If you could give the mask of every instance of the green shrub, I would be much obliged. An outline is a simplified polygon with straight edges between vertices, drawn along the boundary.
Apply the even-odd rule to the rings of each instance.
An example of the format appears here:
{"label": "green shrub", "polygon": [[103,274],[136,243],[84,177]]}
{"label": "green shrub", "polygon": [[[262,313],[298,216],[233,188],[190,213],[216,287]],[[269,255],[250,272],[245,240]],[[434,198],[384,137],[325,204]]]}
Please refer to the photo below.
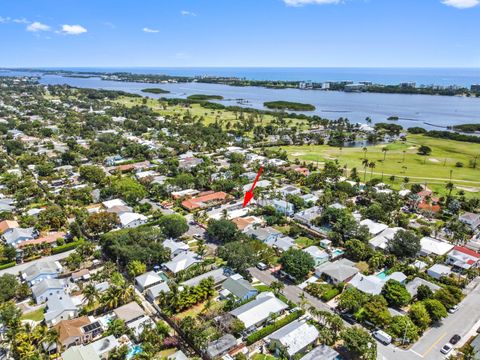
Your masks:
{"label": "green shrub", "polygon": [[71,250],[76,248],[79,244],[83,242],[85,240],[80,240],[78,241],[72,242],[64,244],[65,245],[58,246],[52,249],[52,254],[57,254]]}
{"label": "green shrub", "polygon": [[299,310],[288,315],[272,324],[268,325],[261,329],[253,333],[247,337],[246,341],[247,345],[251,345],[263,338],[267,336],[302,316],[304,313],[303,311]]}
{"label": "green shrub", "polygon": [[16,262],[9,262],[11,263],[7,263],[0,265],[0,270],[6,269],[12,267],[16,265]]}

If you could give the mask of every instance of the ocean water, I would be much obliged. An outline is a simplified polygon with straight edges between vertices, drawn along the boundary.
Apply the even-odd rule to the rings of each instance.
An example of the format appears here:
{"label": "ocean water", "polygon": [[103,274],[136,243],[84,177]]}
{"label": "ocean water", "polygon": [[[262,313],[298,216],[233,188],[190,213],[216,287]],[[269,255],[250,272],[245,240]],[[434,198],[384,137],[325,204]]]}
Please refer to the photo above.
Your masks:
{"label": "ocean water", "polygon": [[[394,122],[406,128],[419,126],[429,129],[441,129],[449,126],[468,123],[480,123],[480,98],[473,98],[450,96],[412,95],[404,94],[349,93],[345,92],[292,89],[270,89],[259,87],[239,87],[217,84],[207,84],[203,83],[153,84],[128,82],[106,81],[97,77],[87,78],[64,77],[56,75],[44,75],[39,82],[43,84],[66,84],[77,87],[113,90],[120,90],[153,98],[165,97],[184,98],[193,94],[210,94],[223,96],[224,100],[218,102],[227,105],[233,105],[264,109],[263,102],[281,100],[308,103],[315,106],[317,110],[305,114],[321,116],[328,119],[348,118],[352,122],[364,123],[367,117],[372,118],[373,123],[384,122],[391,116],[398,116],[399,120]],[[170,73],[176,75],[210,75],[233,76],[252,78],[281,78],[286,80],[303,79],[315,81],[348,79],[354,81],[370,81],[382,83],[397,83],[405,81],[416,81],[418,85],[424,81],[429,83],[449,85],[455,83],[466,86],[470,83],[480,83],[479,69],[313,69],[207,68],[137,68],[131,69],[121,68],[77,68],[68,70],[87,71],[134,71],[140,73]],[[141,89],[159,87],[171,92],[159,95],[142,93]],[[0,71],[0,75],[25,75],[30,73]]]}
{"label": "ocean water", "polygon": [[[128,72],[140,74],[162,74],[184,76],[212,76],[235,77],[258,80],[311,81],[315,82],[351,80],[356,82],[361,81],[370,81],[381,84],[397,84],[403,82],[415,82],[419,85],[451,85],[468,86],[480,83],[480,68],[268,68],[246,67],[190,67],[186,68],[164,67],[134,67],[130,68],[100,67],[93,68],[85,67],[60,68],[64,70],[91,72]],[[59,68],[49,68],[58,70]]]}

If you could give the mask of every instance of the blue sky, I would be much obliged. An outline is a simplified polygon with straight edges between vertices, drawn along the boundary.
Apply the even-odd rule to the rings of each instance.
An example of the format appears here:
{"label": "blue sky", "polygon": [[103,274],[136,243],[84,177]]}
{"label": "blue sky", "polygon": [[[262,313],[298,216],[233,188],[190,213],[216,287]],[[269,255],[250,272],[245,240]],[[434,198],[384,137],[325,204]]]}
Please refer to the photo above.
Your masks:
{"label": "blue sky", "polygon": [[19,67],[130,66],[168,66],[173,67],[198,66],[331,67],[480,67],[480,0],[3,0],[0,9],[0,67]]}

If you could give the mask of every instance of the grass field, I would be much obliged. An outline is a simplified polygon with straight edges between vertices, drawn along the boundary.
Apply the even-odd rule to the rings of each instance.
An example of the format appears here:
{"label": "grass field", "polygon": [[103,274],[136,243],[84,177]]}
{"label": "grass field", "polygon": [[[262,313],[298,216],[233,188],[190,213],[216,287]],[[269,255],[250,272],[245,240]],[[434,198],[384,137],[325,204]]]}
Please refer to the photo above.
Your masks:
{"label": "grass field", "polygon": [[[415,182],[426,183],[434,190],[441,192],[444,187],[451,177],[457,188],[472,193],[480,191],[480,157],[478,160],[479,166],[475,169],[469,167],[469,161],[480,155],[480,144],[468,143],[442,139],[431,138],[421,135],[408,135],[406,142],[397,142],[386,145],[369,146],[365,153],[362,148],[336,148],[325,145],[319,146],[289,146],[280,148],[288,152],[289,159],[317,163],[321,165],[327,161],[338,159],[341,165],[346,165],[348,172],[355,166],[360,174],[361,179],[369,180],[371,176],[376,177],[383,176],[385,182],[400,186],[404,177],[408,177],[411,183]],[[427,145],[432,149],[432,153],[428,156],[417,155],[419,145]],[[376,164],[374,169],[367,168],[366,173],[362,162],[364,158]],[[388,179],[393,174],[397,179],[393,182]],[[463,167],[456,167],[457,162],[463,163]],[[389,149],[386,153],[382,152],[383,148]]]}
{"label": "grass field", "polygon": [[[166,116],[168,115],[173,116],[184,116],[188,111],[193,116],[203,116],[205,125],[213,123],[217,120],[221,120],[224,127],[230,122],[232,127],[235,122],[243,121],[238,118],[239,115],[231,111],[206,109],[197,104],[192,104],[188,109],[181,106],[168,106],[166,109],[159,103],[157,99],[147,99],[146,105],[153,109],[161,115]],[[115,101],[129,107],[142,104],[142,98],[121,97]],[[289,126],[296,126],[302,129],[306,129],[308,128],[306,120],[292,119],[287,118],[286,120]],[[273,116],[264,114],[262,122],[263,125],[269,124],[273,120]],[[249,115],[245,113],[244,115],[246,119]]]}
{"label": "grass field", "polygon": [[42,321],[44,318],[44,309],[43,307],[33,311],[22,315],[21,319],[24,320],[32,320],[38,322]]}

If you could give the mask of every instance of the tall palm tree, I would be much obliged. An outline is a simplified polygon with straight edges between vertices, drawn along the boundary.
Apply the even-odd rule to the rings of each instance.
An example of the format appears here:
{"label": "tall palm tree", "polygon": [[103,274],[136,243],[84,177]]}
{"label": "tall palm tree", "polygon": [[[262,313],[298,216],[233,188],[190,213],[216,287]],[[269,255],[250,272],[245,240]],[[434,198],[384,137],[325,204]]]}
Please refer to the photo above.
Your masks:
{"label": "tall palm tree", "polygon": [[368,149],[367,147],[363,147],[363,149],[362,149],[364,153],[364,160],[366,160],[366,156]]}
{"label": "tall palm tree", "polygon": [[446,188],[449,192],[448,197],[451,197],[451,194],[455,187],[455,186],[451,181],[449,182],[445,185]]}
{"label": "tall palm tree", "polygon": [[384,152],[384,157],[383,161],[387,160],[386,159],[386,155],[389,150],[387,147],[383,147],[382,150],[383,154]]}
{"label": "tall palm tree", "polygon": [[364,167],[364,183],[366,180],[366,175],[367,167],[369,166],[369,162],[368,159],[365,158],[362,162],[362,164]]}
{"label": "tall palm tree", "polygon": [[84,297],[83,301],[86,302],[87,306],[91,309],[96,303],[99,299],[100,295],[98,290],[94,285],[90,283],[90,284],[86,285],[82,292]]}
{"label": "tall palm tree", "polygon": [[376,166],[375,162],[370,162],[368,165],[368,166],[371,170],[371,180],[373,176],[373,170]]}

